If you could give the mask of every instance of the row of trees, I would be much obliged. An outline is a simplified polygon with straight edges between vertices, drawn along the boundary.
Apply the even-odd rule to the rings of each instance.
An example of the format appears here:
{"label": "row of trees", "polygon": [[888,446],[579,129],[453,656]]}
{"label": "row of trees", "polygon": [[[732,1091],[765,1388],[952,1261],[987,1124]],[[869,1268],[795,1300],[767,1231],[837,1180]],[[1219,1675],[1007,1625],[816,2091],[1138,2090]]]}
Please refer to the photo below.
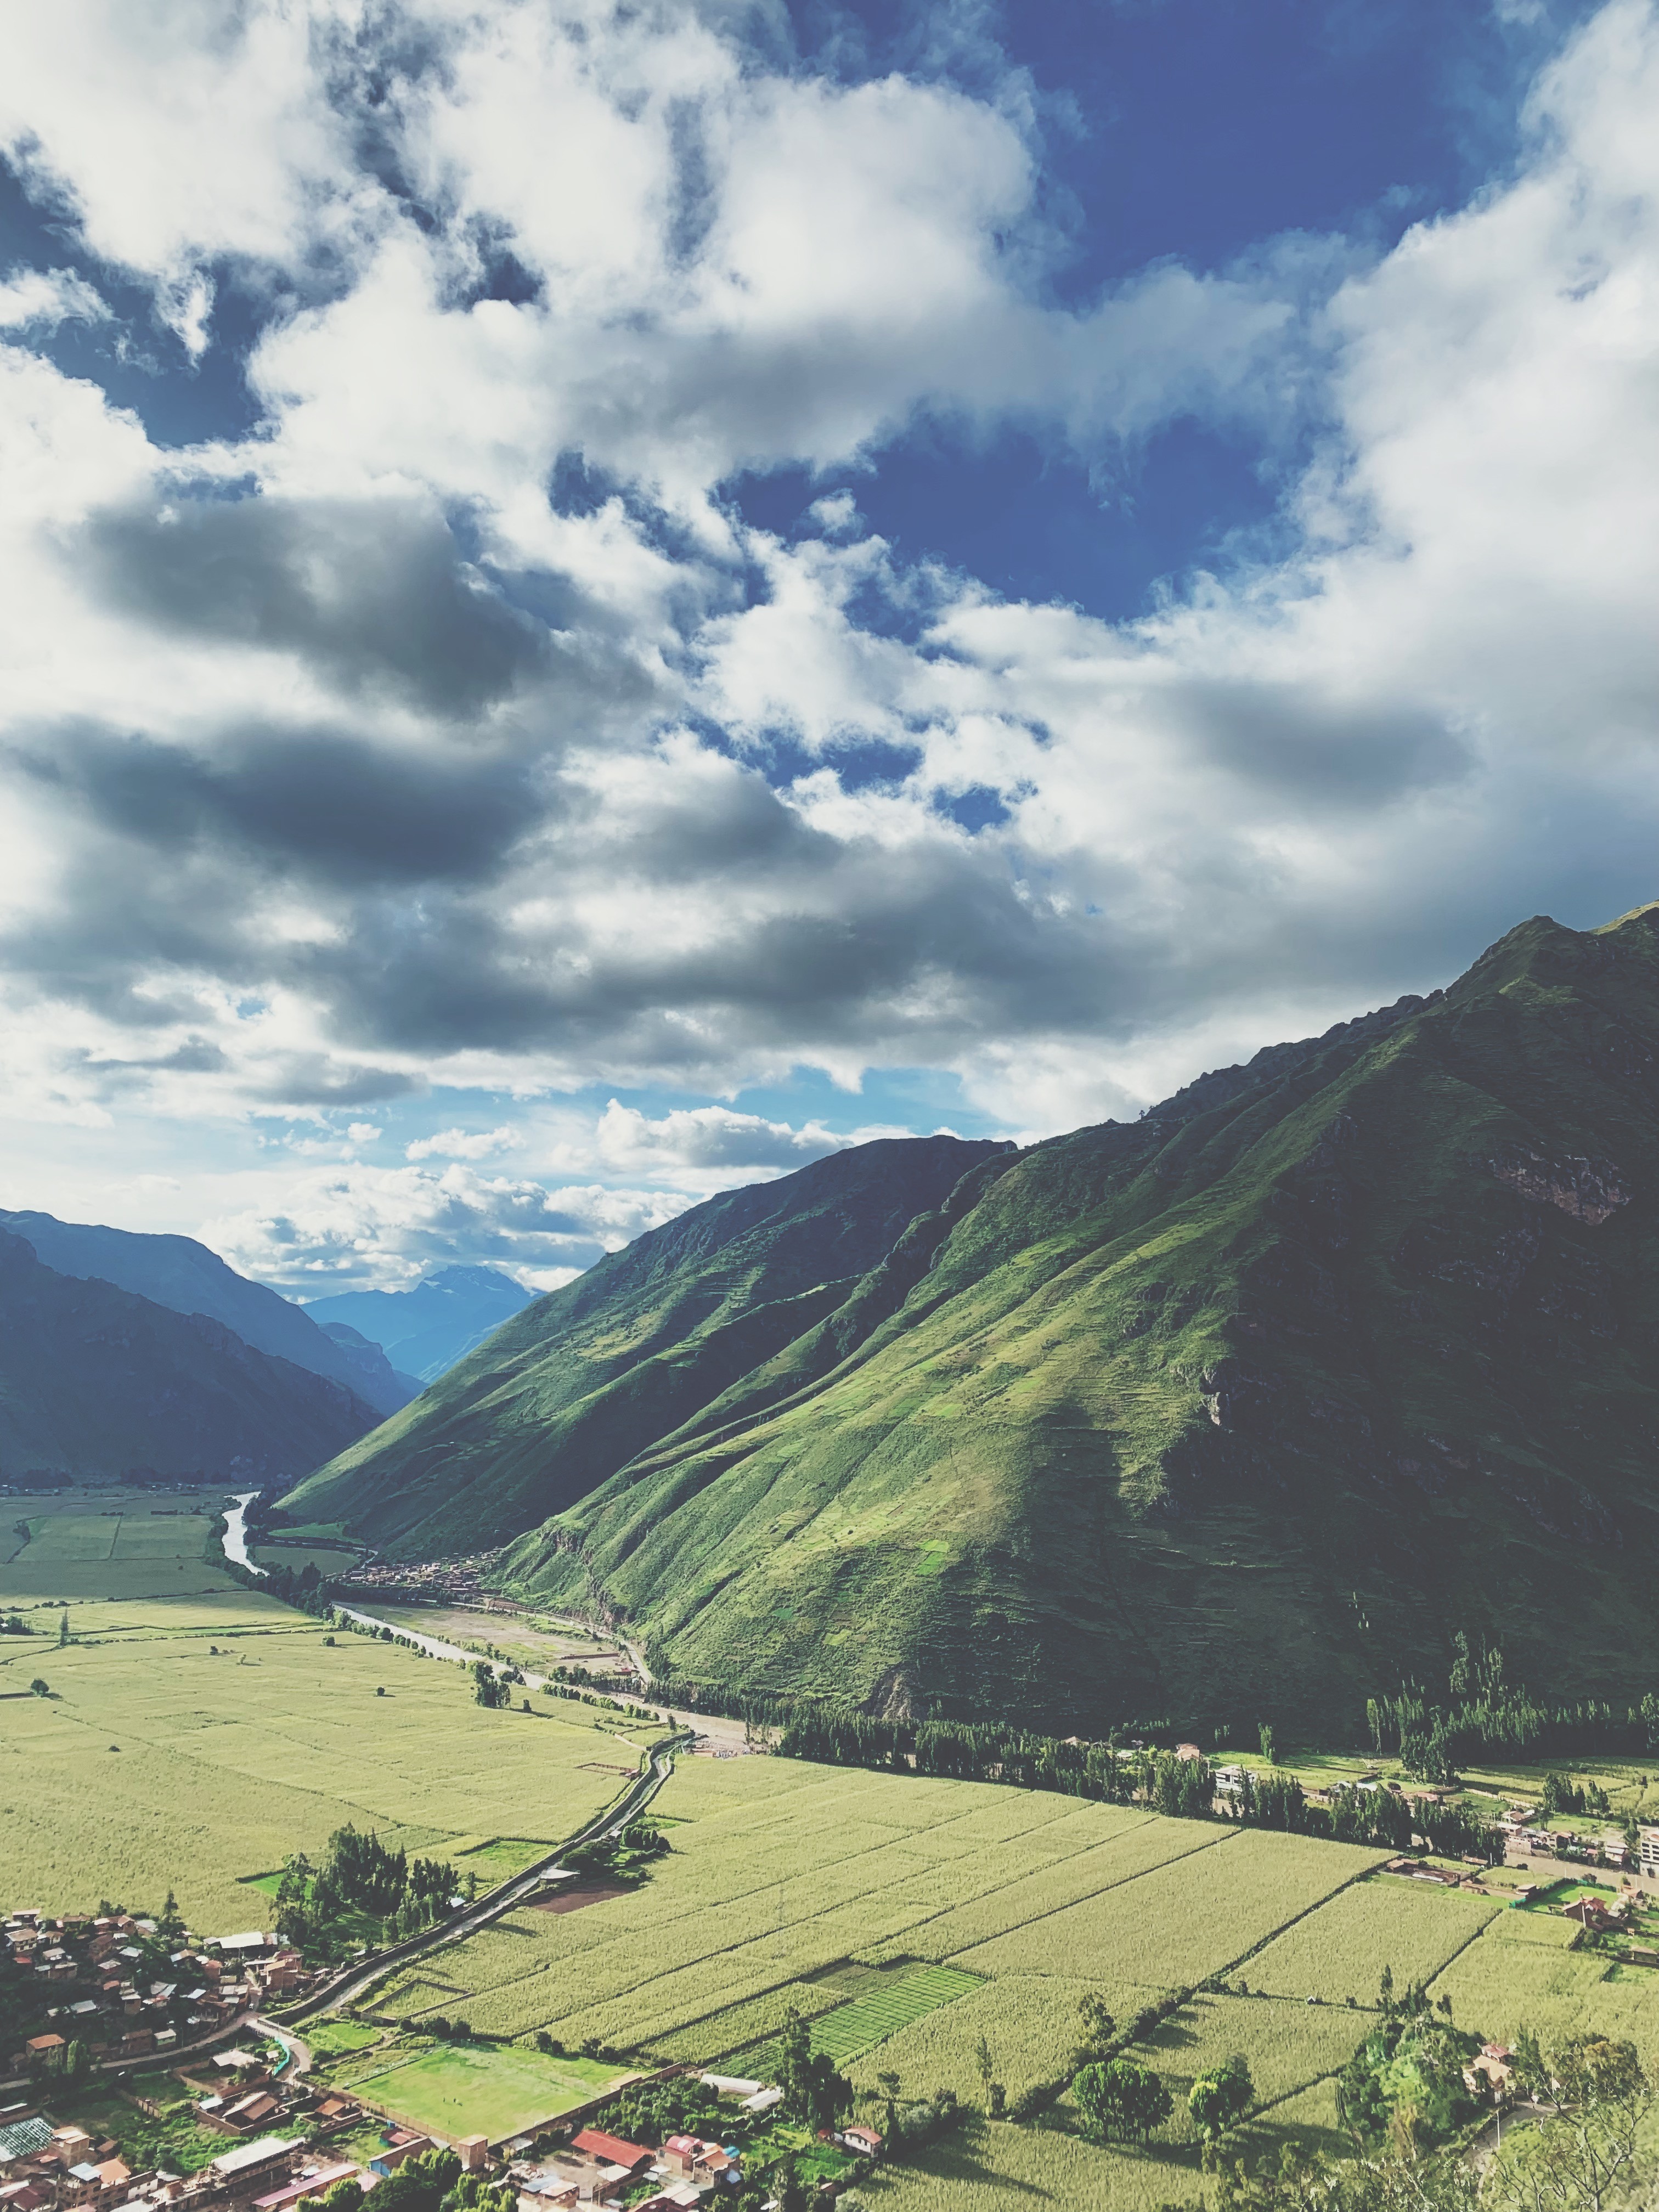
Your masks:
{"label": "row of trees", "polygon": [[1457,1805],[1413,1804],[1387,1788],[1340,1788],[1328,1804],[1311,1803],[1295,1776],[1245,1771],[1231,1796],[1217,1800],[1215,1771],[1208,1759],[1147,1748],[1121,1749],[1114,1743],[1085,1745],[988,1725],[937,1722],[894,1723],[860,1713],[803,1706],[792,1709],[775,1747],[781,1754],[828,1763],[1018,1784],[1121,1804],[1140,1804],[1173,1817],[1232,1819],[1245,1824],[1399,1850],[1409,1850],[1419,1832],[1439,1852],[1496,1856],[1499,1847],[1497,1833],[1485,1820]]}
{"label": "row of trees", "polygon": [[1432,1698],[1419,1684],[1407,1685],[1397,1695],[1367,1700],[1367,1721],[1378,1756],[1397,1755],[1407,1771],[1437,1783],[1455,1781],[1459,1763],[1481,1759],[1577,1756],[1594,1752],[1632,1754],[1659,1751],[1659,1692],[1650,1692],[1638,1701],[1616,1705],[1605,1700],[1550,1701],[1534,1698],[1522,1686],[1506,1682],[1504,1656],[1500,1648],[1474,1644],[1462,1630],[1453,1637],[1453,1655],[1443,1696]]}

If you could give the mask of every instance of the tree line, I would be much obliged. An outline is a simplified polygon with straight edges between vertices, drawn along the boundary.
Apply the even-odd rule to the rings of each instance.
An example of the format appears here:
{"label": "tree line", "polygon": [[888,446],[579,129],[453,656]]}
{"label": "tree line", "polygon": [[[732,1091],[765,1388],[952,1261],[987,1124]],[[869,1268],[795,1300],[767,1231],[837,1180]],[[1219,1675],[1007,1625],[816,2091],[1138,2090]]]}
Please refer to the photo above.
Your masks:
{"label": "tree line", "polygon": [[1599,1753],[1628,1755],[1659,1751],[1659,1693],[1650,1692],[1636,1701],[1620,1705],[1593,1698],[1550,1703],[1506,1680],[1504,1656],[1499,1647],[1477,1644],[1462,1630],[1453,1635],[1453,1656],[1443,1694],[1432,1697],[1420,1684],[1408,1684],[1395,1695],[1367,1699],[1367,1724],[1378,1756],[1397,1756],[1407,1771],[1438,1784],[1454,1781],[1459,1762],[1511,1758],[1529,1759]]}

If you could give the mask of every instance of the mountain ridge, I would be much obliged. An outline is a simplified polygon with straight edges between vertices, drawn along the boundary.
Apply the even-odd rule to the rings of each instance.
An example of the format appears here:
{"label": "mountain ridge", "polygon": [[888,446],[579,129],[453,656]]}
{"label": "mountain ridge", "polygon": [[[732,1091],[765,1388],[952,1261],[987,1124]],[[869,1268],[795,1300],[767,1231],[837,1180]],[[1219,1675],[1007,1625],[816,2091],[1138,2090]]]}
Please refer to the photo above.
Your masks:
{"label": "mountain ridge", "polygon": [[428,1275],[409,1291],[367,1291],[336,1293],[307,1301],[302,1310],[325,1332],[332,1326],[345,1325],[385,1351],[389,1364],[414,1378],[413,1395],[468,1354],[506,1320],[531,1303],[533,1296],[498,1269],[453,1265]]}
{"label": "mountain ridge", "polygon": [[[1534,916],[1491,947],[1456,983],[1202,1077],[1134,1123],[1103,1123],[988,1161],[954,1202],[933,1192],[862,1273],[769,1314],[766,1349],[735,1374],[705,1366],[683,1408],[643,1364],[655,1434],[618,1428],[560,1474],[571,1500],[509,1543],[496,1572],[503,1589],[623,1622],[684,1678],[738,1692],[822,1694],[884,1711],[992,1713],[1085,1733],[1154,1713],[1236,1728],[1267,1715],[1323,1732],[1356,1728],[1366,1698],[1436,1663],[1457,1626],[1505,1644],[1516,1672],[1563,1695],[1629,1696],[1659,1677],[1659,1631],[1648,1595],[1659,1553],[1659,912],[1649,908],[1590,933]],[[467,1520],[508,1525],[532,1498],[504,1479],[487,1392],[472,1405]],[[692,1297],[703,1260],[684,1228],[662,1286]],[[445,1539],[442,1510],[386,1530],[391,1544]],[[598,1326],[610,1291],[596,1269],[581,1292]],[[538,1309],[526,1310],[520,1352],[532,1358]]]}
{"label": "mountain ridge", "polygon": [[209,1247],[183,1234],[128,1231],[101,1224],[70,1223],[36,1210],[0,1210],[0,1226],[27,1240],[43,1265],[66,1277],[101,1280],[181,1315],[199,1314],[222,1323],[252,1348],[325,1376],[364,1398],[381,1414],[397,1410],[414,1392],[392,1380],[390,1369],[355,1364],[303,1310],[267,1286],[240,1275]]}
{"label": "mountain ridge", "polygon": [[0,1468],[8,1480],[31,1474],[116,1477],[137,1470],[173,1477],[199,1474],[270,1483],[291,1479],[377,1423],[376,1411],[339,1382],[249,1346],[216,1317],[184,1314],[102,1280],[63,1274],[42,1264],[30,1241],[0,1227]]}

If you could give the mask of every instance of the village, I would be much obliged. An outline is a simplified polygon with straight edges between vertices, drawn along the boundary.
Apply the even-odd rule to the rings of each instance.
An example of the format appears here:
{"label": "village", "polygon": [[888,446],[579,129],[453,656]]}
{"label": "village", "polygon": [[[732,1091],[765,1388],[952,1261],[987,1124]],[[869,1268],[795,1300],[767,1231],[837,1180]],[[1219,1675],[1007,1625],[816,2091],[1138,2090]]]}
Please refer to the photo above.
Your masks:
{"label": "village", "polygon": [[[9,1916],[0,1960],[0,2020],[31,2014],[45,2025],[1,2056],[0,2210],[12,2212],[307,2212],[326,2198],[329,2212],[354,2212],[374,2190],[402,2175],[386,2201],[401,2212],[434,2212],[464,2180],[493,2188],[489,2212],[556,2212],[567,2206],[626,2207],[626,2212],[684,2212],[735,2193],[744,2180],[744,2143],[776,2117],[785,2093],[777,2084],[676,2067],[649,2076],[620,2075],[629,2088],[667,2090],[667,2108],[726,2122],[709,2135],[663,2124],[641,2142],[595,2124],[617,2094],[615,2082],[588,2102],[501,2136],[410,2127],[362,2094],[331,2087],[306,2037],[326,2032],[266,2019],[262,2007],[299,2005],[324,1976],[307,1972],[296,1951],[263,1930],[196,1941],[173,1922],[121,1913],[51,1918],[28,1908]],[[848,2179],[883,2153],[879,2131],[853,2123],[823,2130],[813,2202],[835,2204]]]}

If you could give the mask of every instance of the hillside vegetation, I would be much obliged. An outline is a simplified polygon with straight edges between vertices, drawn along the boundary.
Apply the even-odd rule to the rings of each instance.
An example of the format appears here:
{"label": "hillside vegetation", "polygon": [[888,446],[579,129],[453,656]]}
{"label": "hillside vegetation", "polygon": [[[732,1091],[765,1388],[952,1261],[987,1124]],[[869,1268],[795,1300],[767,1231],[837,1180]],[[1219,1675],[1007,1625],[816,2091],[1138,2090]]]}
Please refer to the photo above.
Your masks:
{"label": "hillside vegetation", "polygon": [[[1526,922],[1453,986],[1202,1079],[1144,1117],[980,1159],[901,1219],[885,1256],[817,1269],[743,1304],[718,1209],[792,1206],[791,1186],[842,1193],[862,1152],[696,1210],[509,1324],[441,1418],[413,1408],[306,1487],[375,1540],[433,1546],[526,1530],[504,1557],[501,1580],[544,1601],[613,1613],[682,1676],[733,1689],[824,1692],[890,1712],[994,1711],[1088,1729],[1139,1717],[1241,1726],[1267,1714],[1313,1731],[1355,1730],[1366,1694],[1435,1670],[1454,1628],[1501,1640],[1516,1674],[1562,1695],[1627,1698],[1659,1678],[1654,1453],[1659,1440],[1659,915],[1646,909],[1598,933]],[[528,1528],[538,1501],[563,1508]]]}
{"label": "hillside vegetation", "polygon": [[302,1484],[285,1503],[310,1519],[337,1520],[395,1556],[478,1549],[516,1535],[592,1490],[617,1468],[718,1402],[722,1394],[833,1315],[849,1331],[845,1309],[875,1301],[890,1313],[924,1263],[895,1252],[916,1215],[939,1206],[969,1168],[1008,1158],[1008,1147],[943,1138],[876,1142],[824,1159],[784,1179],[717,1197],[643,1237],[506,1322],[412,1406]]}

